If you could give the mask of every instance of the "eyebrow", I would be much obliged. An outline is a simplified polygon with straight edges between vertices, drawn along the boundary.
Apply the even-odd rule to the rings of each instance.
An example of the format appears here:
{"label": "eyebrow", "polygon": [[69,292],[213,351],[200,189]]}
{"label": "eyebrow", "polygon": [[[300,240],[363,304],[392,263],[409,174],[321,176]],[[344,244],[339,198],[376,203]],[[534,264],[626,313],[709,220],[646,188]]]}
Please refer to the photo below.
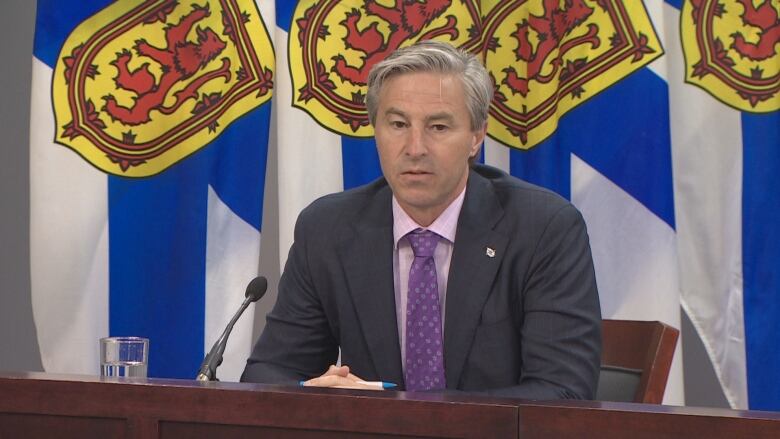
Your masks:
{"label": "eyebrow", "polygon": [[428,123],[436,121],[444,121],[450,123],[454,122],[454,117],[451,113],[445,112],[439,112],[441,113],[436,113],[426,117],[426,122]]}
{"label": "eyebrow", "polygon": [[404,118],[408,118],[407,114],[404,112],[394,107],[389,107],[384,113],[384,115],[395,115],[400,116]]}
{"label": "eyebrow", "polygon": [[[438,112],[440,113],[435,113],[426,117],[425,122],[429,123],[437,121],[444,121],[449,123],[453,123],[454,117],[451,113],[447,112]],[[396,115],[408,119],[408,115],[404,112],[394,107],[390,107],[384,112],[385,116],[390,115]]]}

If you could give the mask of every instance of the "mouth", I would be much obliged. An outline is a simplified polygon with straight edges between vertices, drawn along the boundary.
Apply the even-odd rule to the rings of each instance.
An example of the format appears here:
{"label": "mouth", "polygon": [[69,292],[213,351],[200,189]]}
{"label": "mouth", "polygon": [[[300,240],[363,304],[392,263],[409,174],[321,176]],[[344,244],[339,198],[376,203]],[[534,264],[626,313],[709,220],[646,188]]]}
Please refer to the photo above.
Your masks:
{"label": "mouth", "polygon": [[404,184],[409,185],[425,185],[429,184],[433,177],[433,173],[425,171],[419,170],[408,170],[401,173],[399,178]]}
{"label": "mouth", "polygon": [[418,176],[427,175],[431,175],[432,173],[427,171],[421,170],[408,170],[402,172],[402,175]]}

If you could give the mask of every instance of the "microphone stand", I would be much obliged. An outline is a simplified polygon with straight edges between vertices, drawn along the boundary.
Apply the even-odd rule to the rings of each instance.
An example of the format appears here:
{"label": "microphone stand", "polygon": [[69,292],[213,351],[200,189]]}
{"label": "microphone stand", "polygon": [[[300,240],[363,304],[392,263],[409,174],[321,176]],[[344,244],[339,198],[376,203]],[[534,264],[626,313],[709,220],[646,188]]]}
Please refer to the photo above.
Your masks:
{"label": "microphone stand", "polygon": [[265,294],[267,287],[267,281],[263,276],[253,279],[248,286],[245,295],[246,297],[239,309],[228,324],[222,334],[212,347],[210,351],[201,364],[199,371],[196,377],[196,381],[219,381],[216,377],[216,369],[222,363],[224,350],[225,350],[228,338],[236,322],[248,306],[249,304],[258,300]]}
{"label": "microphone stand", "polygon": [[252,301],[252,297],[247,297],[243,302],[237,313],[233,317],[219,338],[212,347],[209,353],[204,359],[200,367],[199,373],[196,378],[197,381],[219,381],[216,377],[216,370],[223,360],[223,354],[227,344],[227,340],[237,320]]}

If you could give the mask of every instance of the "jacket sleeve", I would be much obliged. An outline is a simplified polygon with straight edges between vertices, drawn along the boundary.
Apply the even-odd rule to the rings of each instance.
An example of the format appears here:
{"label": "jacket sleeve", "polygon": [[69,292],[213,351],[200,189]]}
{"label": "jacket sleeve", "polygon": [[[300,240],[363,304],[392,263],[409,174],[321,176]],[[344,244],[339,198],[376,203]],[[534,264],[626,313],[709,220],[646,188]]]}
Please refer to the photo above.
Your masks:
{"label": "jacket sleeve", "polygon": [[277,302],[266,318],[266,325],[247,362],[240,381],[279,384],[296,384],[300,381],[321,375],[329,365],[336,362],[338,355],[338,344],[330,329],[327,319],[309,271],[309,245],[307,227],[307,210],[301,213],[295,228],[294,242],[291,247],[285,268],[279,283]]}
{"label": "jacket sleeve", "polygon": [[528,399],[591,399],[595,396],[600,366],[601,346],[601,314],[593,263],[585,224],[580,213],[571,204],[566,204],[555,213],[541,234],[534,251],[526,278],[522,280],[522,314],[519,318],[521,349],[521,371],[517,386],[488,390],[482,393]]}

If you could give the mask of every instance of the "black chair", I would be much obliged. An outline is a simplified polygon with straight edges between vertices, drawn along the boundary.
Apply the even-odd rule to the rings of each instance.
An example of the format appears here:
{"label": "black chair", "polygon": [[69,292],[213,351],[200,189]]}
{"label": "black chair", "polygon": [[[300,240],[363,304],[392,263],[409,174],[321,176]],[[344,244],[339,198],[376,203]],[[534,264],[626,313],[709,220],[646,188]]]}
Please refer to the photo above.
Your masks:
{"label": "black chair", "polygon": [[658,404],[662,402],[673,357],[679,334],[677,329],[657,321],[602,320],[602,355],[600,376],[596,399],[603,401],[633,402]]}

